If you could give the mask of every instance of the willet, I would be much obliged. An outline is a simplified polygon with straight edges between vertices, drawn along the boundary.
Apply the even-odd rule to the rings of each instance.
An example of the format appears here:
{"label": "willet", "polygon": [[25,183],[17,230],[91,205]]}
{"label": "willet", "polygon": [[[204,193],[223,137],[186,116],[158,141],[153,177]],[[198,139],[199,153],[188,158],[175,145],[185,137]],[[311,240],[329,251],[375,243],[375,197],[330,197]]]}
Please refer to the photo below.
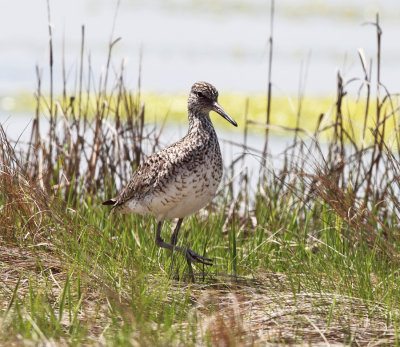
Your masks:
{"label": "willet", "polygon": [[[188,100],[188,109],[189,129],[187,135],[174,144],[151,155],[138,168],[134,173],[130,181],[119,195],[103,203],[103,205],[112,205],[116,212],[125,213],[136,213],[142,215],[154,215],[158,223],[156,233],[156,244],[160,247],[185,253],[191,272],[191,262],[212,265],[212,259],[207,258],[200,255],[189,248],[176,246],[178,233],[184,217],[191,215],[207,205],[214,197],[222,177],[223,167],[221,154],[218,139],[209,116],[209,111],[215,111],[236,127],[236,122],[227,114],[217,102],[218,92],[214,86],[206,82],[197,82],[192,86]],[[171,238],[171,243],[165,242],[161,236],[161,231],[163,220],[172,218],[179,218]]]}

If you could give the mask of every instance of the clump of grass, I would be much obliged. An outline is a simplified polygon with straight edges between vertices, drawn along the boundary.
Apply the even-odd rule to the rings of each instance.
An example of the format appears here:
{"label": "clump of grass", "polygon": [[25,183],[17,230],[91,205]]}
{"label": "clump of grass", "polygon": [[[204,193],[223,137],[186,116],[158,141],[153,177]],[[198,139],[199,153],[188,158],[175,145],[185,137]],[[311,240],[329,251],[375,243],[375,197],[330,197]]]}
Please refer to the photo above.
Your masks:
{"label": "clump of grass", "polygon": [[[146,153],[158,149],[160,129],[146,127],[145,110],[140,93],[132,94],[124,85],[123,68],[115,76],[115,83],[100,80],[98,89],[89,83],[84,91],[84,80],[93,81],[92,69],[84,64],[84,33],[83,29],[79,89],[72,93],[65,88],[61,99],[41,91],[41,79],[38,73],[37,105],[30,143],[26,150],[15,151],[0,126],[0,261],[1,281],[0,340],[10,344],[29,343],[143,345],[247,345],[267,343],[292,343],[397,344],[398,336],[400,294],[398,225],[399,221],[398,178],[399,164],[394,147],[386,140],[389,127],[397,128],[398,111],[392,95],[384,90],[379,79],[376,99],[372,102],[371,77],[360,52],[365,74],[362,86],[365,93],[361,137],[352,128],[352,111],[345,107],[347,83],[338,74],[337,95],[333,108],[315,116],[311,136],[305,140],[303,135],[304,103],[297,115],[296,128],[288,129],[274,120],[276,106],[272,97],[269,122],[263,126],[276,127],[293,135],[293,142],[282,154],[282,169],[265,167],[254,196],[249,186],[248,172],[242,168],[245,153],[262,154],[262,147],[253,151],[247,147],[248,127],[254,123],[251,102],[243,103],[245,117],[243,154],[228,167],[229,178],[214,203],[185,222],[183,226],[184,242],[214,258],[216,264],[210,269],[197,268],[196,283],[189,283],[184,258],[157,248],[154,241],[155,219],[136,216],[109,216],[98,204],[105,192],[109,195],[129,179],[129,175],[142,160]],[[49,120],[49,132],[44,135],[38,132],[43,113]],[[108,63],[116,41],[111,39]],[[372,130],[369,125],[372,109],[375,117]],[[379,21],[375,21],[379,41],[380,35]]]}

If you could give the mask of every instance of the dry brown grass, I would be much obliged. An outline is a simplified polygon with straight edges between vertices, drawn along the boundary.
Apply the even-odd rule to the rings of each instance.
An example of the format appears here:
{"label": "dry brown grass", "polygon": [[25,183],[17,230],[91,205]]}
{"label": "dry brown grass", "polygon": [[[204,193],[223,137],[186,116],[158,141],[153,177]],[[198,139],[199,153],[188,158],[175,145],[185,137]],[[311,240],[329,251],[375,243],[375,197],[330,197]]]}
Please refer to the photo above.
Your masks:
{"label": "dry brown grass", "polygon": [[[336,293],[319,293],[302,290],[297,293],[292,292],[290,282],[285,274],[275,274],[265,273],[259,275],[257,280],[240,277],[234,278],[228,278],[224,276],[210,278],[201,284],[191,285],[191,298],[193,302],[193,315],[197,316],[199,328],[199,340],[206,341],[208,337],[213,346],[243,346],[271,344],[294,344],[335,345],[350,344],[363,346],[368,345],[390,345],[396,343],[396,334],[394,326],[390,323],[389,312],[383,303],[368,301]],[[187,325],[183,325],[181,329],[191,329]],[[182,290],[178,283],[175,290]]]}

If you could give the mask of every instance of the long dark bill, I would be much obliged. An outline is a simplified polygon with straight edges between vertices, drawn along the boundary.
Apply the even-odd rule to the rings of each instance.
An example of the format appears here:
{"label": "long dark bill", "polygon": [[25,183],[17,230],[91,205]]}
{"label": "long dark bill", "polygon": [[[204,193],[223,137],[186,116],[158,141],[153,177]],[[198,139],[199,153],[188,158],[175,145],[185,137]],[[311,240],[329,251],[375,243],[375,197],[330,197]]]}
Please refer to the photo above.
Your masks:
{"label": "long dark bill", "polygon": [[216,112],[232,124],[236,127],[237,127],[237,123],[229,116],[217,102],[214,102],[213,106],[213,110]]}

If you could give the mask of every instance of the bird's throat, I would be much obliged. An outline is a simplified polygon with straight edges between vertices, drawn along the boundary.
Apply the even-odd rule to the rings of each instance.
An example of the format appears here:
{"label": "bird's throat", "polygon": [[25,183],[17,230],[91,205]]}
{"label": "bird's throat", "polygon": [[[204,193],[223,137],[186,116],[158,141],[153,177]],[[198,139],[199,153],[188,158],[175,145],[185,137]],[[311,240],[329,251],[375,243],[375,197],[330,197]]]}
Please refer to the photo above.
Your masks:
{"label": "bird's throat", "polygon": [[189,134],[202,133],[214,133],[214,129],[208,113],[200,113],[196,114],[192,113],[189,113],[189,128],[188,132]]}

